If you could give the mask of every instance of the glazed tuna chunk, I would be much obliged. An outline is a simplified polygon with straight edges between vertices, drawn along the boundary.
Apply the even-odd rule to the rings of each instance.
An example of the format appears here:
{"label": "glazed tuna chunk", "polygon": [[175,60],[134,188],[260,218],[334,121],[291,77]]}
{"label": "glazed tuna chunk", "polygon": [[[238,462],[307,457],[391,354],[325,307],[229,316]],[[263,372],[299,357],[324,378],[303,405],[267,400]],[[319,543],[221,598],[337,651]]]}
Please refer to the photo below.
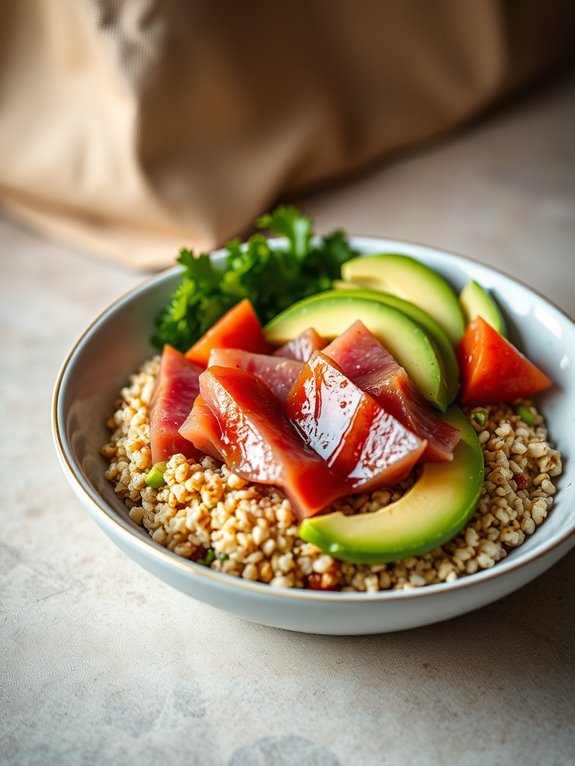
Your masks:
{"label": "glazed tuna chunk", "polygon": [[282,487],[299,519],[317,514],[337,499],[349,493],[349,486],[343,478],[329,468],[317,453],[304,444],[294,428],[278,406],[278,402],[269,387],[253,374],[231,367],[212,366],[200,375],[200,393],[218,424],[220,431],[220,444],[222,455],[228,467],[247,480]]}
{"label": "glazed tuna chunk", "polygon": [[368,393],[388,412],[408,429],[427,442],[427,447],[423,456],[423,461],[431,462],[450,461],[453,457],[453,450],[460,438],[459,430],[442,420],[424,399],[411,381],[407,373],[361,322],[357,321],[345,332],[324,348],[323,353],[338,364],[345,375],[364,391]]}
{"label": "glazed tuna chunk", "polygon": [[150,406],[150,429],[151,453],[153,463],[168,460],[173,454],[182,453],[188,458],[196,459],[199,454],[192,444],[179,433],[179,429],[188,415],[199,392],[199,378],[202,368],[190,361],[182,354],[167,344],[163,351],[158,378]]}
{"label": "glazed tuna chunk", "polygon": [[327,340],[321,337],[314,328],[308,328],[295,338],[279,348],[274,353],[275,356],[284,357],[306,363],[315,351],[322,350],[327,344]]}
{"label": "glazed tuna chunk", "polygon": [[221,439],[221,431],[217,420],[201,395],[197,395],[191,411],[179,430],[180,435],[193,444],[200,453],[208,455],[224,462]]}
{"label": "glazed tuna chunk", "polygon": [[286,412],[308,445],[322,457],[330,467],[348,479],[354,492],[371,491],[382,486],[395,484],[406,478],[428,444],[406,429],[402,424],[389,414],[369,395],[347,378],[336,364],[321,352],[316,352],[305,366],[288,397]]}
{"label": "glazed tuna chunk", "polygon": [[285,358],[262,354],[257,354],[237,349],[228,349],[223,348],[212,350],[209,359],[209,366],[217,366],[234,367],[251,373],[266,383],[278,400],[284,404],[288,394],[303,367],[303,363],[292,359]]}

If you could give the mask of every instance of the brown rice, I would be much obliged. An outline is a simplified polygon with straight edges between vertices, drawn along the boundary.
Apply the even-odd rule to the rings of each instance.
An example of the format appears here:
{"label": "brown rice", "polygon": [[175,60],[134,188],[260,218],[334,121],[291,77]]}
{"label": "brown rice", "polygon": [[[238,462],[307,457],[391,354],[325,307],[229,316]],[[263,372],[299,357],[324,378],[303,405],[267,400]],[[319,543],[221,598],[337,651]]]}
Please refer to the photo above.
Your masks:
{"label": "brown rice", "polygon": [[[488,420],[482,428],[473,422],[485,457],[485,482],[476,512],[464,529],[444,546],[424,555],[382,565],[356,565],[338,561],[297,536],[298,525],[287,499],[279,489],[247,482],[208,456],[197,463],[180,455],[171,456],[164,475],[165,486],[156,490],[144,483],[151,466],[148,411],[160,357],[147,361],[121,392],[116,411],[109,420],[110,440],[101,450],[110,463],[106,475],[128,507],[131,519],[146,528],[154,541],[185,558],[206,562],[212,569],[243,578],[282,587],[369,591],[411,589],[434,583],[447,582],[492,566],[525,540],[544,521],[552,505],[556,490],[554,479],[562,472],[561,455],[549,445],[543,418],[531,403],[524,401],[534,417],[533,427],[522,421],[511,405],[487,406]],[[336,506],[345,513],[370,512],[400,498],[413,480],[399,486],[349,498]]]}

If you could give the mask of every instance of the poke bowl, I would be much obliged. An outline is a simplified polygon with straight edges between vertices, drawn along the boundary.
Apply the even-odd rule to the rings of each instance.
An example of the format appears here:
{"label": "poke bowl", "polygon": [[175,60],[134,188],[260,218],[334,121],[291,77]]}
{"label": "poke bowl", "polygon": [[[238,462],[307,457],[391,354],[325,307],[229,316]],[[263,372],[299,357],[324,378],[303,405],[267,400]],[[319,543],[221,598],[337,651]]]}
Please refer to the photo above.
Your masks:
{"label": "poke bowl", "polygon": [[[513,541],[497,556],[485,542],[483,565],[469,564],[470,554],[462,553],[465,541],[456,549],[461,571],[437,559],[419,567],[417,555],[407,555],[408,566],[385,559],[381,566],[344,563],[340,588],[305,586],[329,574],[334,559],[327,550],[303,551],[308,569],[288,582],[280,582],[281,572],[270,572],[263,582],[248,573],[242,576],[227,555],[217,551],[199,561],[183,543],[167,546],[167,526],[143,524],[145,512],[138,503],[139,495],[118,491],[119,479],[109,467],[117,448],[110,441],[110,429],[133,428],[133,423],[124,424],[134,391],[151,386],[158,369],[157,350],[150,345],[155,319],[182,279],[178,266],[156,276],[117,300],[88,327],[65,360],[55,387],[53,403],[53,433],[60,461],[70,484],[95,521],[120,549],[153,575],[197,599],[239,617],[265,625],[318,634],[369,634],[413,628],[450,618],[485,605],[516,590],[547,570],[575,545],[575,466],[571,443],[575,418],[575,381],[572,368],[575,345],[575,326],[572,320],[543,297],[512,278],[470,259],[426,246],[379,238],[349,237],[349,244],[360,257],[389,252],[414,259],[430,268],[459,292],[472,280],[491,292],[506,322],[508,337],[554,384],[534,397],[536,418],[542,412],[552,448],[562,455],[562,472],[550,484],[548,473],[530,479],[538,482],[538,498],[544,481],[552,498],[537,524],[521,518],[520,543]],[[208,472],[242,492],[246,481],[210,459],[202,464]],[[181,484],[193,482],[194,461],[187,461],[191,467]],[[184,460],[168,463],[171,480]],[[290,515],[289,503],[280,495],[281,512]],[[211,255],[216,264],[226,259],[223,250]],[[291,515],[285,525],[293,530],[296,523]],[[241,559],[241,569],[245,574],[249,561]],[[489,436],[505,439],[506,430]],[[295,571],[288,557],[286,572]],[[398,499],[387,492],[386,503]],[[266,488],[265,503],[273,496]],[[466,541],[475,543],[473,530]],[[198,498],[207,487],[197,487]],[[481,408],[482,418],[492,411]],[[251,560],[262,563],[260,553]],[[176,486],[165,489],[177,495]],[[125,399],[118,404],[119,391]]]}

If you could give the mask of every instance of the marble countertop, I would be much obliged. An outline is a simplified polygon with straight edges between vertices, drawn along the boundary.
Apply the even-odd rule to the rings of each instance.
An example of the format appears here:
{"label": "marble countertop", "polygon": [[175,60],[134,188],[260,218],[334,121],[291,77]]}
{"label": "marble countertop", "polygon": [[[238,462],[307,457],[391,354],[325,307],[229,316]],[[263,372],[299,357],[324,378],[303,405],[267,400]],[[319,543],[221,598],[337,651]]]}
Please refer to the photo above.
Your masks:
{"label": "marble countertop", "polygon": [[[46,239],[0,217],[0,305],[3,357],[1,382],[3,419],[0,444],[5,479],[0,552],[0,758],[2,764],[199,764],[207,766],[319,766],[389,764],[564,764],[573,762],[575,686],[575,550],[535,582],[495,604],[448,622],[407,632],[368,637],[338,638],[296,634],[245,623],[197,602],[153,578],[125,556],[97,529],[65,483],[51,442],[49,418],[52,385],[67,350],[94,314],[143,277]],[[341,224],[351,232],[409,239],[458,251],[519,277],[575,316],[575,79],[569,76],[456,136],[299,201],[323,232]]]}

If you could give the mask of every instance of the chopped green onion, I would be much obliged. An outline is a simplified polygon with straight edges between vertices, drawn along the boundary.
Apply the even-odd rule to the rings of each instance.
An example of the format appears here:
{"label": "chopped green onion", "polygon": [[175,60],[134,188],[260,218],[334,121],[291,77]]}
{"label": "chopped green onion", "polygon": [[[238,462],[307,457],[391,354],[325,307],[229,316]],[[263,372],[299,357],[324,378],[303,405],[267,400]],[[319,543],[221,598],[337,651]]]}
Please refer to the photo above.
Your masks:
{"label": "chopped green onion", "polygon": [[226,553],[221,553],[223,554],[218,554],[217,558],[222,562],[227,560],[229,559],[229,555]]}
{"label": "chopped green onion", "polygon": [[475,423],[481,427],[484,427],[487,422],[488,416],[488,411],[484,409],[474,410],[471,414],[471,418]]}
{"label": "chopped green onion", "polygon": [[209,548],[206,553],[204,558],[202,562],[204,565],[209,567],[216,559],[216,555],[215,551],[211,548]]}
{"label": "chopped green onion", "polygon": [[520,404],[515,407],[515,412],[521,419],[525,423],[530,426],[533,426],[535,423],[535,417],[533,413],[529,407],[522,404]]}
{"label": "chopped green onion", "polygon": [[158,462],[151,469],[146,477],[145,481],[146,485],[154,489],[158,489],[165,485],[164,474],[167,464],[166,462]]}

